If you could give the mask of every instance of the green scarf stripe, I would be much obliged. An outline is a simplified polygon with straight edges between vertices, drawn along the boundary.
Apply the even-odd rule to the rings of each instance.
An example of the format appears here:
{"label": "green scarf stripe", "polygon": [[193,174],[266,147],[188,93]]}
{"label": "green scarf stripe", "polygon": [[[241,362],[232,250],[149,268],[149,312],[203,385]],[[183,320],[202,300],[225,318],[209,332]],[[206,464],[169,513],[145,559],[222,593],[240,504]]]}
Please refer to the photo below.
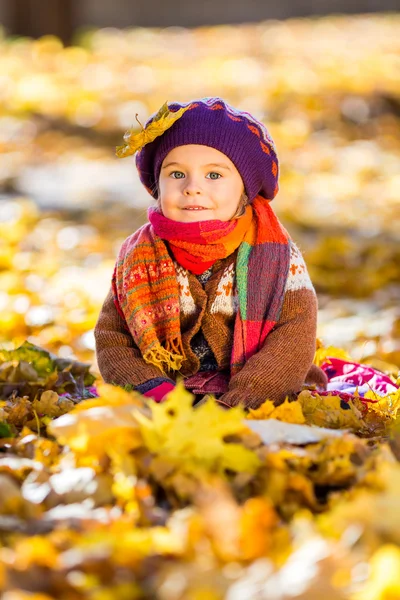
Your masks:
{"label": "green scarf stripe", "polygon": [[[138,311],[144,308],[147,308],[159,303],[161,301],[167,301],[167,300],[172,298],[170,294],[167,296],[163,296],[165,297],[155,299],[134,308],[132,312],[126,319],[127,322],[131,321],[131,320]],[[126,299],[121,305],[122,309],[125,309],[126,303]]]}
{"label": "green scarf stripe", "polygon": [[232,369],[237,367],[241,367],[243,366],[243,362],[233,362],[235,363],[231,363],[230,368]]}
{"label": "green scarf stripe", "polygon": [[[158,285],[163,284],[168,281],[176,281],[176,277],[172,275],[165,278],[156,280],[157,281],[152,282],[152,287]],[[126,297],[127,297],[133,293],[137,293],[140,290],[145,287],[147,287],[148,284],[149,283],[145,282],[140,285],[135,287],[135,288],[130,290],[126,293]]]}
{"label": "green scarf stripe", "polygon": [[247,242],[242,242],[239,247],[236,264],[236,275],[239,303],[240,313],[243,320],[247,320],[247,301],[248,267],[249,257],[253,246]]}

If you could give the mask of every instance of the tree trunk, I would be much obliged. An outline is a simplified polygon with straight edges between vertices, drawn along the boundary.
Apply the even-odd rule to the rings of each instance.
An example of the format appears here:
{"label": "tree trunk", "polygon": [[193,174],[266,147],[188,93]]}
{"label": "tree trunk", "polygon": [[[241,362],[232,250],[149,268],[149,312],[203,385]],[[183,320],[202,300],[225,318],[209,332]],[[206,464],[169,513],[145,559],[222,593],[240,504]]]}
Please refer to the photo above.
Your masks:
{"label": "tree trunk", "polygon": [[71,42],[74,27],[73,18],[73,0],[9,0],[9,5],[10,19],[11,23],[10,32],[13,35],[29,36],[35,38],[48,34],[57,35],[66,45]]}

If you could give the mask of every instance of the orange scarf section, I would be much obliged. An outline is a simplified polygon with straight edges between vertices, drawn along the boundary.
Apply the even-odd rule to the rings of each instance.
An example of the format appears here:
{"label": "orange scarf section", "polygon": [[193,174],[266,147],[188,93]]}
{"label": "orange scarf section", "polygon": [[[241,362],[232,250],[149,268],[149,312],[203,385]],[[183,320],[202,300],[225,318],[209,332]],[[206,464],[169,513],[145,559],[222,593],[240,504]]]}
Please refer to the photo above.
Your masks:
{"label": "orange scarf section", "polygon": [[148,212],[150,222],[157,236],[168,242],[177,262],[190,271],[197,275],[202,273],[218,260],[225,258],[235,251],[244,239],[253,221],[253,209],[249,204],[244,215],[239,218],[228,221],[213,220],[185,223],[174,221],[162,215],[158,210],[150,208]]}

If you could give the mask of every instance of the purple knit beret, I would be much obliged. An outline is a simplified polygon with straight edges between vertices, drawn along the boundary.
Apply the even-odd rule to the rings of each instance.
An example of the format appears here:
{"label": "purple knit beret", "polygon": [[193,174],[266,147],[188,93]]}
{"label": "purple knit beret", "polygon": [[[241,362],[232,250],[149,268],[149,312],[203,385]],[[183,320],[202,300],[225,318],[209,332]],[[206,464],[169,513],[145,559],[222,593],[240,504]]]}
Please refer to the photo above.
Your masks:
{"label": "purple knit beret", "polygon": [[[182,104],[175,102],[167,104],[170,111],[174,112],[183,107],[190,107],[171,127],[153,141],[145,145],[136,155],[136,164],[141,182],[154,198],[158,197],[157,189],[159,176],[163,160],[174,147],[190,144],[200,144],[215,148],[225,154],[235,165],[242,178],[247,196],[250,202],[258,195],[271,200],[275,197],[279,189],[278,184],[279,168],[275,145],[265,126],[248,113],[237,110],[218,97],[208,97]],[[146,128],[155,117],[156,113],[146,121]]]}

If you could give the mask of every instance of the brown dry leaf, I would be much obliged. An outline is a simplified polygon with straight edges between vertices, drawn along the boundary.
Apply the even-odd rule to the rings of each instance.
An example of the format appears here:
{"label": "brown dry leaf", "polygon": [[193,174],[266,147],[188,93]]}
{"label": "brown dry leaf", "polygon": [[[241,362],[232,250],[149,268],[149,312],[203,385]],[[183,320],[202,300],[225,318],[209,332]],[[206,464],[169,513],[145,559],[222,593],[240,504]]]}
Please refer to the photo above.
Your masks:
{"label": "brown dry leaf", "polygon": [[18,428],[22,427],[31,420],[34,416],[32,405],[27,396],[21,397],[17,397],[8,401],[5,407],[6,419],[8,423],[13,425]]}
{"label": "brown dry leaf", "polygon": [[37,413],[39,417],[46,416],[51,418],[60,416],[65,413],[73,409],[75,405],[72,401],[61,397],[55,392],[51,390],[46,390],[41,394],[39,399],[35,399],[32,403],[32,407]]}
{"label": "brown dry leaf", "polygon": [[33,366],[27,362],[22,360],[12,360],[4,363],[0,365],[0,380],[9,383],[13,383],[36,382],[39,378],[37,373]]}
{"label": "brown dry leaf", "polygon": [[34,506],[27,500],[23,496],[19,486],[11,476],[0,473],[0,515],[9,515],[18,516],[24,518],[33,518],[38,515],[38,512]]}

